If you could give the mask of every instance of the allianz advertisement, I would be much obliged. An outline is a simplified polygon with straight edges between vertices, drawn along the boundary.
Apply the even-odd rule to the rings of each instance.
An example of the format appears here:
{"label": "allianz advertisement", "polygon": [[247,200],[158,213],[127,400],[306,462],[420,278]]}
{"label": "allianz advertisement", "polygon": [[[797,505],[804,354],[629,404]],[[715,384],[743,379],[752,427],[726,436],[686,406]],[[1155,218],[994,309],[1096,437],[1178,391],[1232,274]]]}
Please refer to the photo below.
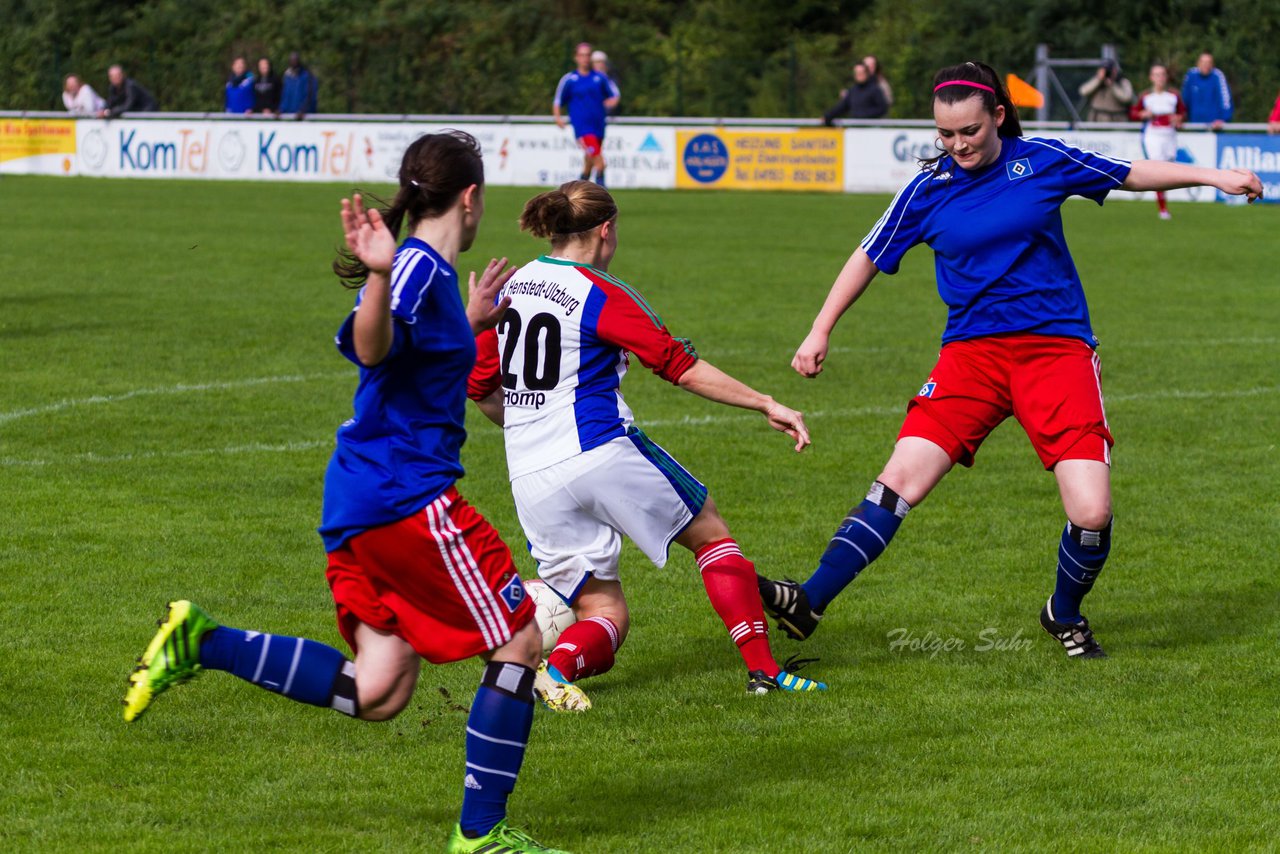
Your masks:
{"label": "allianz advertisement", "polygon": [[[1260,134],[1220,134],[1218,140],[1217,167],[1223,169],[1245,169],[1257,173],[1263,185],[1264,193],[1262,201],[1270,203],[1280,203],[1280,137]],[[1242,197],[1227,197],[1218,191],[1218,200],[1239,204]]]}

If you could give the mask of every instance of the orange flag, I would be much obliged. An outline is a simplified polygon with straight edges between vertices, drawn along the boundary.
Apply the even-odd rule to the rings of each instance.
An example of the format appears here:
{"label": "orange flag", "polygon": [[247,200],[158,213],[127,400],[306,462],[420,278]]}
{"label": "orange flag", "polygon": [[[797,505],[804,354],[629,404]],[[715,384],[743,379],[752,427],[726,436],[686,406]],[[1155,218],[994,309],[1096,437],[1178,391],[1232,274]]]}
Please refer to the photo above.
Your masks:
{"label": "orange flag", "polygon": [[1034,87],[1017,76],[1011,73],[1006,76],[1005,84],[1014,106],[1021,108],[1041,108],[1044,104],[1044,95]]}

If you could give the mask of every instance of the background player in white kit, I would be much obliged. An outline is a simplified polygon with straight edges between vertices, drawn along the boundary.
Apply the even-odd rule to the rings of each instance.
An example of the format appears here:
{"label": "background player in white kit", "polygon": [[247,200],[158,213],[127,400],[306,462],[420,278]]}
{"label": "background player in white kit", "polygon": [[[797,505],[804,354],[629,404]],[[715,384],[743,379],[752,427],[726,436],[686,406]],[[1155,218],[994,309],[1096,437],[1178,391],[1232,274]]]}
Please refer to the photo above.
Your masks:
{"label": "background player in white kit", "polygon": [[[1142,133],[1143,151],[1147,159],[1173,162],[1177,160],[1177,130],[1186,119],[1187,109],[1177,91],[1168,89],[1169,73],[1167,67],[1161,64],[1154,64],[1148,74],[1153,87],[1143,92],[1131,108],[1131,118],[1145,122]],[[1164,191],[1156,191],[1156,197],[1160,218],[1166,220],[1171,218]]]}
{"label": "background player in white kit", "polygon": [[748,666],[748,693],[819,690],[825,685],[793,675],[773,659],[752,563],[744,558],[703,484],[633,425],[632,414],[618,390],[631,354],[664,379],[708,399],[761,412],[772,427],[794,438],[798,452],[810,443],[802,416],[700,360],[688,340],[674,338],[638,291],[605,272],[617,248],[617,205],[606,190],[587,181],[575,181],[529,200],[520,219],[523,230],[551,240],[551,253],[522,267],[501,291],[512,303],[496,329],[481,336],[469,394],[494,421],[503,425],[513,496],[541,578],[572,607],[579,621],[564,631],[534,685],[551,708],[582,710],[590,705],[574,681],[608,671],[629,627],[629,614],[617,571],[623,533],[661,568],[672,541],[694,552],[709,597]]}

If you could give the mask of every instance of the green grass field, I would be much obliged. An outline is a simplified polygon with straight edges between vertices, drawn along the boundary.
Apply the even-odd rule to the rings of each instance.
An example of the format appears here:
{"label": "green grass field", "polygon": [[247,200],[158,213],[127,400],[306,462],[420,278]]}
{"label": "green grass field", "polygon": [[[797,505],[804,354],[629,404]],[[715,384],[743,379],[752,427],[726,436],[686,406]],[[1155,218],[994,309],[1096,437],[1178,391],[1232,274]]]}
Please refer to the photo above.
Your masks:
{"label": "green grass field", "polygon": [[[826,696],[746,698],[740,664],[684,552],[660,572],[628,545],[623,565],[634,629],[612,672],[587,684],[597,708],[576,718],[540,712],[511,815],[542,840],[579,852],[906,849],[1226,850],[1275,847],[1279,796],[1280,308],[1272,255],[1280,209],[1182,205],[1160,223],[1151,204],[1066,205],[1067,232],[1090,299],[1115,437],[1116,547],[1086,608],[1110,659],[1070,662],[1036,622],[1052,583],[1062,516],[1055,487],[1015,422],[997,430],[971,470],[957,470],[907,521],[893,546],[830,610],[820,632],[803,646],[774,635],[778,653],[820,656],[809,671],[832,684]],[[474,661],[425,670],[412,706],[391,724],[365,724],[290,702],[215,672],[167,694],[134,726],[119,718],[124,679],[169,598],[191,597],[228,625],[302,635],[339,645],[316,527],[333,431],[349,414],[356,373],[331,344],[352,297],[329,272],[343,187],[17,178],[0,181],[0,621],[0,848],[7,850],[210,850],[439,851],[461,800],[464,719],[480,670]],[[839,328],[827,372],[814,382],[791,373],[789,360],[844,259],[882,210],[886,197],[621,192],[621,247],[612,270],[648,295],[674,332],[692,338],[706,359],[807,413],[815,445],[800,457],[756,415],[714,406],[634,369],[625,390],[641,426],[707,483],[745,551],[765,573],[806,577],[838,520],[862,495],[891,449],[904,407],[932,368],[945,313],[933,288],[931,252],[916,248],[897,277],[880,279]],[[499,431],[472,411],[464,493],[519,546]],[[462,270],[504,253],[523,263],[543,248],[515,228],[526,190],[492,188],[481,238]],[[960,638],[965,647],[935,653],[890,646],[903,632],[921,640]]]}

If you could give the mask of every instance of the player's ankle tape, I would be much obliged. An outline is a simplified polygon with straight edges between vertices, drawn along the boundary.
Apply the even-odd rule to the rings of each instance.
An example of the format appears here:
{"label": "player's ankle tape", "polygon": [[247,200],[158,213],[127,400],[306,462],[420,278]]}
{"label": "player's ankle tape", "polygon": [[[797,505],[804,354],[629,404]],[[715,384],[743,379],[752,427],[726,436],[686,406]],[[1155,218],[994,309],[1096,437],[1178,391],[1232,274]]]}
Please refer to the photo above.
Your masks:
{"label": "player's ankle tape", "polygon": [[535,674],[533,670],[520,664],[509,662],[490,662],[486,665],[481,682],[482,686],[530,704],[534,703],[534,680]]}

